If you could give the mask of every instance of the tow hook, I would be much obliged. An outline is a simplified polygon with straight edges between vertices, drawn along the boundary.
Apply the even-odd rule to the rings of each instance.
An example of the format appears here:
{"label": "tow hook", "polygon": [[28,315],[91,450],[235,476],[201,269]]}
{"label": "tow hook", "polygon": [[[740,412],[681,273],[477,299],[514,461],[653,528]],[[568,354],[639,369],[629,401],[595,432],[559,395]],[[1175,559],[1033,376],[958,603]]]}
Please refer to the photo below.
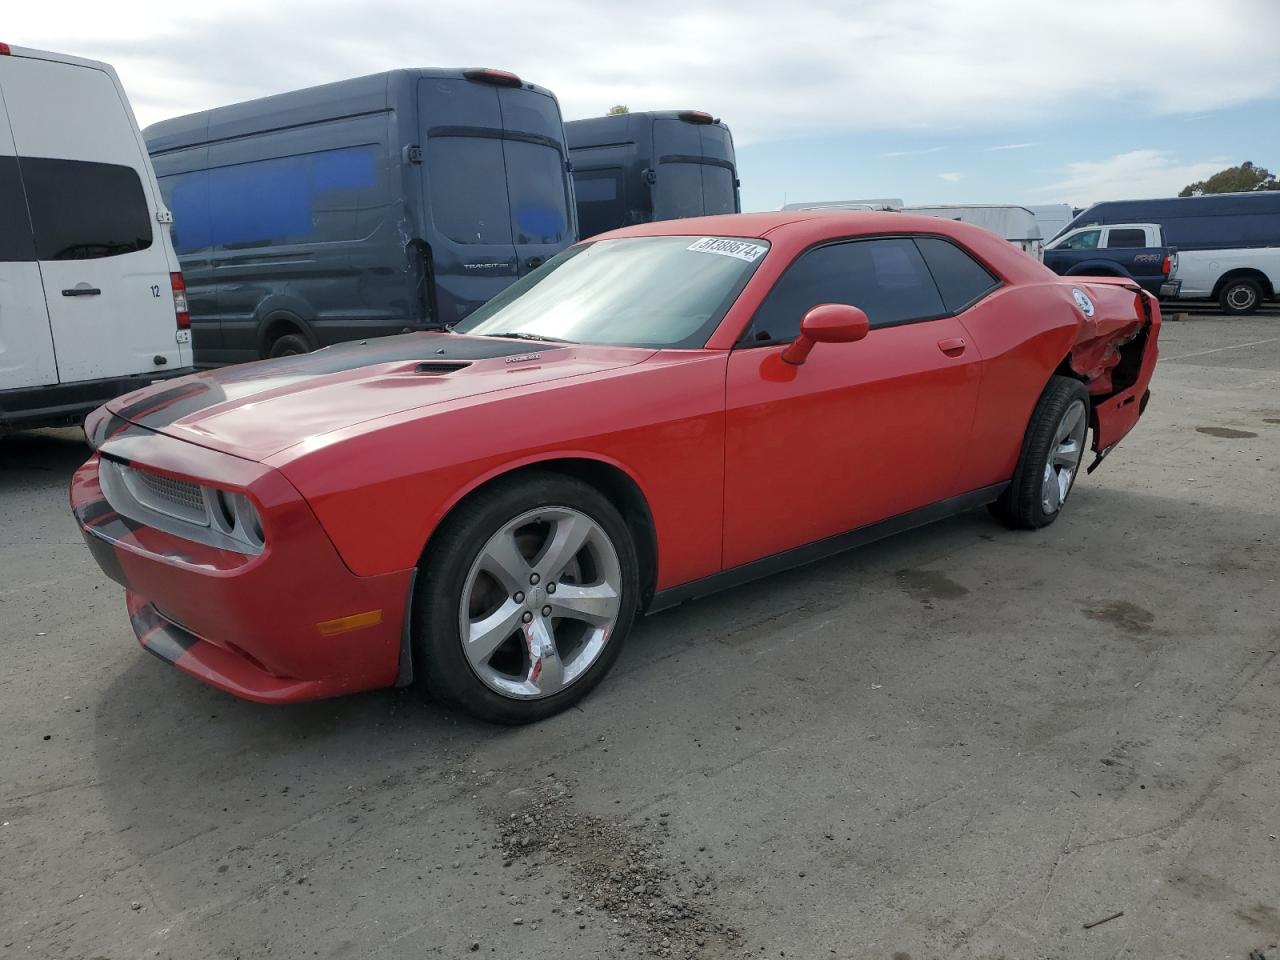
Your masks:
{"label": "tow hook", "polygon": [[1102,462],[1111,451],[1115,448],[1116,444],[1112,444],[1098,453],[1092,463],[1086,469],[1086,474],[1092,474],[1094,471]]}

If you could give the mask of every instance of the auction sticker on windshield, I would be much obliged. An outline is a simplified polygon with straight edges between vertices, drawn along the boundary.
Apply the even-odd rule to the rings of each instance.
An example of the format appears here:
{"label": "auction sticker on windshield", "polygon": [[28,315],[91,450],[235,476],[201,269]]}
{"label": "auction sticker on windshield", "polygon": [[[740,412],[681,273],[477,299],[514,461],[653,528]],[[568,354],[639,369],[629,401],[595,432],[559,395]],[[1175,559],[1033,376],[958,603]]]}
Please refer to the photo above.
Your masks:
{"label": "auction sticker on windshield", "polygon": [[753,262],[766,252],[767,247],[746,241],[711,237],[705,237],[699,239],[690,245],[686,250],[716,254],[732,257],[748,262]]}

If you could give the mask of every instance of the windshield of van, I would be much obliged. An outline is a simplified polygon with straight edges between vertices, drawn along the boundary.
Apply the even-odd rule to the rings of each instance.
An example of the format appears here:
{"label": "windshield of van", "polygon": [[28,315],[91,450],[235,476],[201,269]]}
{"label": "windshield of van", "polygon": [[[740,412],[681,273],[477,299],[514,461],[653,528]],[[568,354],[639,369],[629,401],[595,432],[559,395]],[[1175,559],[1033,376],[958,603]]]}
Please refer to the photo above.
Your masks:
{"label": "windshield of van", "polygon": [[624,238],[579,245],[563,252],[454,326],[457,333],[627,346],[701,348],[769,249],[767,241],[756,239],[681,236]]}

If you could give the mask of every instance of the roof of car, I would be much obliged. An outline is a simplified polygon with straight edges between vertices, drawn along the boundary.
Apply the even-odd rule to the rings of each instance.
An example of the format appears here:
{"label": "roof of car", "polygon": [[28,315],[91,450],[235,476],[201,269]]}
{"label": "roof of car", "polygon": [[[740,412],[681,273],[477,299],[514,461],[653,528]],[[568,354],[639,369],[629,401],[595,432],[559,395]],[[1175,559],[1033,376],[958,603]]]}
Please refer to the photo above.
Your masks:
{"label": "roof of car", "polygon": [[1033,258],[989,230],[951,219],[892,211],[791,210],[760,213],[736,214],[660,221],[626,227],[588,238],[594,240],[652,236],[714,236],[767,239],[776,247],[783,246],[795,251],[826,241],[864,236],[914,234],[923,234],[947,237],[958,242],[1008,279],[1026,280],[1045,279],[1053,274]]}
{"label": "roof of car", "polygon": [[785,229],[787,233],[800,231],[850,237],[876,233],[934,233],[961,238],[970,236],[970,230],[979,229],[959,221],[889,210],[776,210],[763,214],[724,214],[720,216],[693,216],[680,220],[661,220],[610,231],[592,239],[623,237],[700,237],[709,234],[719,237],[753,237],[764,239]]}
{"label": "roof of car", "polygon": [[955,226],[966,226],[947,219],[890,211],[789,210],[758,213],[732,214],[659,221],[622,228],[603,234],[598,237],[711,235],[752,238],[765,238],[781,229],[808,225],[820,232],[835,235],[850,235],[913,232],[952,234]]}

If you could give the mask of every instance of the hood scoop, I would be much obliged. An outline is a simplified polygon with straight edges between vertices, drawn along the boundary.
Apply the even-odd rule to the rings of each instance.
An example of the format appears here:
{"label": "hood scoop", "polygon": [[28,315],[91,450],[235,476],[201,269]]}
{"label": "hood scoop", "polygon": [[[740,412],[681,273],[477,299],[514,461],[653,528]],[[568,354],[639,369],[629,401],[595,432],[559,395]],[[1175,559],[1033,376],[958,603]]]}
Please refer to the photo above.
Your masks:
{"label": "hood scoop", "polygon": [[467,361],[454,361],[440,360],[438,361],[424,361],[417,364],[414,369],[415,373],[426,375],[444,375],[462,370],[472,365]]}

